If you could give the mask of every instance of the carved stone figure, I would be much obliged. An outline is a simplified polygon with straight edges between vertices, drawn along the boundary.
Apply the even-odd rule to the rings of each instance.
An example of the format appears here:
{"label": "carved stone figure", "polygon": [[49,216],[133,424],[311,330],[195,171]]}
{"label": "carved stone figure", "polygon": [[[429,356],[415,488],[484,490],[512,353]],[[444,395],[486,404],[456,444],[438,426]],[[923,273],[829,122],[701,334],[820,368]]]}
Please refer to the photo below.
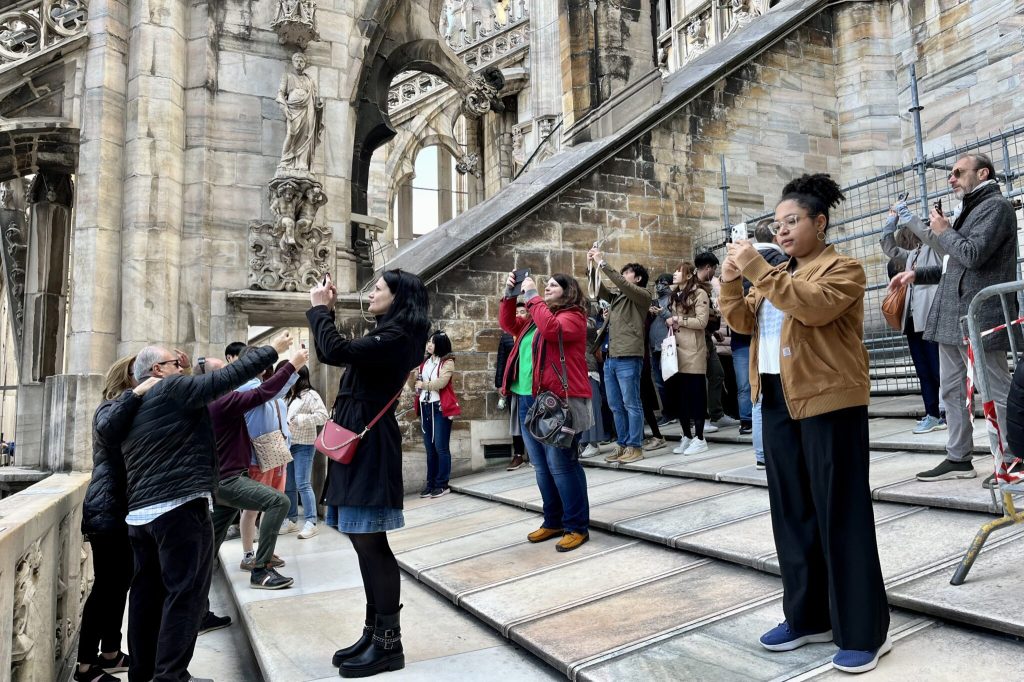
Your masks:
{"label": "carved stone figure", "polygon": [[304,50],[310,41],[319,40],[316,17],[317,6],[315,0],[278,0],[278,9],[274,20],[270,25],[278,34],[280,44],[293,44]]}
{"label": "carved stone figure", "polygon": [[37,607],[35,598],[40,579],[39,570],[42,562],[41,539],[33,543],[19,560],[15,568],[11,656],[11,680],[22,679],[22,666],[31,661],[33,651],[36,642],[34,638],[49,630],[49,626],[44,626],[42,615]]}
{"label": "carved stone figure", "polygon": [[687,40],[687,48],[686,61],[692,60],[707,50],[709,46],[707,33],[709,16],[700,16],[686,26]]}
{"label": "carved stone figure", "polygon": [[472,153],[466,153],[460,157],[456,165],[456,171],[461,175],[471,174],[478,179],[481,175],[479,164],[480,159],[478,154]]}
{"label": "carved stone figure", "polygon": [[727,35],[731,35],[734,32],[748,25],[762,13],[755,0],[730,0],[730,7],[732,14],[732,22]]}
{"label": "carved stone figure", "polygon": [[512,131],[512,157],[514,162],[520,167],[525,163],[526,159],[524,139],[525,141],[525,128],[522,124],[513,126]]}
{"label": "carved stone figure", "polygon": [[497,93],[505,86],[504,76],[498,68],[489,68],[484,70],[482,74],[471,74],[466,83],[465,88],[462,109],[466,115],[475,118],[482,116],[490,111],[503,111],[504,108]]}
{"label": "carved stone figure", "polygon": [[305,290],[317,283],[324,273],[332,270],[331,253],[332,235],[329,227],[318,225],[314,222],[320,207],[328,202],[321,185],[316,180],[289,177],[272,179],[268,189],[271,209],[275,217],[273,223],[257,222],[250,224],[249,234],[250,258],[250,288],[277,291],[294,291]]}
{"label": "carved stone figure", "polygon": [[276,101],[282,106],[286,117],[287,131],[276,176],[292,175],[298,173],[304,176],[311,173],[314,155],[323,131],[323,100],[319,97],[317,84],[305,71],[307,64],[305,54],[295,53],[292,58],[292,63],[296,72],[283,76]]}

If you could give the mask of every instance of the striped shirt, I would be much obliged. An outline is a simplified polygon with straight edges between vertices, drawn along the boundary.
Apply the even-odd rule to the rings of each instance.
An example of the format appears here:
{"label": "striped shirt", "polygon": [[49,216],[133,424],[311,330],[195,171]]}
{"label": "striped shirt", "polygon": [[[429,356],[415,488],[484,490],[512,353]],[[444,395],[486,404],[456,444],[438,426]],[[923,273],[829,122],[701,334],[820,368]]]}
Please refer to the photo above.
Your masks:
{"label": "striped shirt", "polygon": [[213,504],[212,495],[207,492],[200,492],[130,511],[125,519],[128,526],[140,526],[148,524],[163,515],[195,499],[206,498],[210,509],[212,510]]}

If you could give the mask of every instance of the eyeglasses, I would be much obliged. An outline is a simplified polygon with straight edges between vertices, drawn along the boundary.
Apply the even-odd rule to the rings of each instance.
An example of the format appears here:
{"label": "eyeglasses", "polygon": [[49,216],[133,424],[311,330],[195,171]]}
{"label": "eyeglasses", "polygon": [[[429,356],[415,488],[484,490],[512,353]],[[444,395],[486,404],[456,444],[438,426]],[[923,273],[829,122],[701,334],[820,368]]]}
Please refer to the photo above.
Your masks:
{"label": "eyeglasses", "polygon": [[965,169],[957,168],[953,168],[949,174],[948,177],[959,179],[963,173],[970,171],[976,171],[980,169],[976,168],[971,168]]}
{"label": "eyeglasses", "polygon": [[[786,216],[782,221],[774,221],[768,224],[768,228],[773,236],[777,235],[784,225],[788,229],[793,229],[804,217],[794,214]],[[807,217],[811,217],[809,214]]]}
{"label": "eyeglasses", "polygon": [[177,369],[181,367],[179,359],[174,359],[157,363],[153,366],[160,366],[170,364],[174,364]]}

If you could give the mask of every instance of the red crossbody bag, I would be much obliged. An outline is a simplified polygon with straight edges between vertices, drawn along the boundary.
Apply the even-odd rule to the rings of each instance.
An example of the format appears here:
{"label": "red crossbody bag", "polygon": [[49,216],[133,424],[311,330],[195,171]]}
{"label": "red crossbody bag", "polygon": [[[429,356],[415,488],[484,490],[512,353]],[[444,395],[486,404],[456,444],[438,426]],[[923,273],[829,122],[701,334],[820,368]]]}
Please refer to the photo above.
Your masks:
{"label": "red crossbody bag", "polygon": [[356,433],[338,424],[332,420],[328,420],[315,441],[315,449],[329,458],[341,464],[349,464],[353,459],[360,441],[369,431],[384,415],[401,396],[404,386],[366,426],[361,433]]}

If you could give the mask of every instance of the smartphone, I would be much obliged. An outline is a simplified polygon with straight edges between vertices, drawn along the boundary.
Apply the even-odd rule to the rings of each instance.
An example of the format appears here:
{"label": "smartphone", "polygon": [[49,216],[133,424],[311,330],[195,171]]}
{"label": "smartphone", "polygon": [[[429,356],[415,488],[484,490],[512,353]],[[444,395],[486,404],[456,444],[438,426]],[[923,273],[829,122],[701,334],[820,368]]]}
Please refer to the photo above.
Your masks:
{"label": "smartphone", "polygon": [[941,199],[939,199],[935,201],[933,205],[936,211],[939,215],[943,215],[942,203]]}
{"label": "smartphone", "polygon": [[746,223],[743,222],[731,227],[731,241],[735,243],[741,240],[749,240],[749,235]]}
{"label": "smartphone", "polygon": [[306,344],[304,343],[300,343],[300,348],[304,350],[306,349]]}
{"label": "smartphone", "polygon": [[322,281],[322,286],[327,286],[330,282],[331,281],[331,277],[329,273],[325,273],[324,277]]}
{"label": "smartphone", "polygon": [[513,271],[514,277],[514,285],[512,289],[509,293],[509,298],[514,298],[520,296],[522,293],[522,284],[525,278],[529,276],[529,270],[524,268]]}
{"label": "smartphone", "polygon": [[904,202],[906,201],[909,195],[909,193],[905,191],[900,193],[897,196],[897,203]]}

